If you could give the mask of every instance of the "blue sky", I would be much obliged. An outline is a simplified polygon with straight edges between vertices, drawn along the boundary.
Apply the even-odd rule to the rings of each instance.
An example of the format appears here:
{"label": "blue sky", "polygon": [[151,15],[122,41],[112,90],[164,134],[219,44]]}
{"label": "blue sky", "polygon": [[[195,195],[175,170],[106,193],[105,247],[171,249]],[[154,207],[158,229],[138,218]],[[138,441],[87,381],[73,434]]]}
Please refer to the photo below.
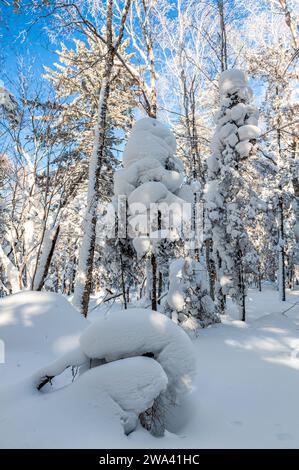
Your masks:
{"label": "blue sky", "polygon": [[[33,69],[33,73],[34,77],[41,77],[43,70],[43,65],[51,66],[58,58],[54,51],[59,48],[59,41],[55,44],[51,43],[47,33],[44,29],[45,24],[41,21],[37,22],[26,35],[26,41],[21,33],[27,31],[33,19],[33,15],[29,13],[26,15],[22,9],[20,13],[14,13],[12,7],[5,6],[1,1],[0,6],[0,39],[1,43],[0,56],[0,60],[1,72],[0,77],[4,82],[5,86],[13,92],[15,91],[13,84],[9,82],[17,79],[17,64],[20,57],[22,57],[27,65],[31,65]],[[261,88],[256,82],[251,80],[257,100],[261,93]],[[33,80],[32,87],[37,82]],[[169,0],[171,4],[173,0]]]}
{"label": "blue sky", "polygon": [[28,64],[33,61],[34,70],[39,75],[42,70],[42,66],[52,64],[56,57],[54,52],[58,45],[50,44],[47,34],[43,29],[43,24],[39,23],[34,26],[29,32],[26,37],[26,42],[19,35],[28,28],[32,17],[23,13],[13,13],[12,7],[6,7],[1,2],[0,7],[1,14],[0,25],[0,33],[1,49],[0,51],[2,74],[7,75],[12,78],[14,77],[17,69],[17,65],[19,57],[24,57]]}

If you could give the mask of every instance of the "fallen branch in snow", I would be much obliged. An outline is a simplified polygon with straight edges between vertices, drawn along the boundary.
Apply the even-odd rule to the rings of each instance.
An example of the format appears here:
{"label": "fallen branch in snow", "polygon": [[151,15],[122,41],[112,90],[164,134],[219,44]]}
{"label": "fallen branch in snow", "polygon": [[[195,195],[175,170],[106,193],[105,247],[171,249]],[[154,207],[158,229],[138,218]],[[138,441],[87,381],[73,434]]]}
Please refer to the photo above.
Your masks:
{"label": "fallen branch in snow", "polygon": [[93,311],[99,307],[104,303],[119,297],[123,295],[123,293],[112,294],[114,293],[110,290],[106,288],[107,293],[111,294],[111,296],[106,298],[107,294],[104,297],[100,302],[100,303],[96,305],[96,306],[89,310],[91,311],[89,312]]}
{"label": "fallen branch in snow", "polygon": [[282,316],[283,315],[287,317],[286,312],[287,312],[292,309],[292,308],[298,304],[299,304],[299,301],[293,304],[287,309],[282,312]]}
{"label": "fallen branch in snow", "polygon": [[51,383],[51,382],[55,376],[47,376],[47,375],[44,377],[42,377],[42,381],[37,385],[37,390],[39,391],[48,383],[52,384]]}

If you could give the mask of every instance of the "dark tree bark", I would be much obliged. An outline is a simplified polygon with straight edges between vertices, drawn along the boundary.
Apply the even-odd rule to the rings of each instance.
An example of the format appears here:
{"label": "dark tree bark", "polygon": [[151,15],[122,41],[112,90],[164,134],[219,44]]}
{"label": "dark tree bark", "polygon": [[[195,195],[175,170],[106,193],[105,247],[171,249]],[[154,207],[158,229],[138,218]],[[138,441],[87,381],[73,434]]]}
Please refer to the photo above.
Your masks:
{"label": "dark tree bark", "polygon": [[38,285],[36,289],[37,291],[41,291],[43,287],[45,281],[48,274],[49,268],[50,267],[55,248],[56,244],[59,234],[60,230],[60,226],[58,225],[55,232],[53,239],[52,237],[51,247],[50,251],[49,251],[45,265],[42,276]]}

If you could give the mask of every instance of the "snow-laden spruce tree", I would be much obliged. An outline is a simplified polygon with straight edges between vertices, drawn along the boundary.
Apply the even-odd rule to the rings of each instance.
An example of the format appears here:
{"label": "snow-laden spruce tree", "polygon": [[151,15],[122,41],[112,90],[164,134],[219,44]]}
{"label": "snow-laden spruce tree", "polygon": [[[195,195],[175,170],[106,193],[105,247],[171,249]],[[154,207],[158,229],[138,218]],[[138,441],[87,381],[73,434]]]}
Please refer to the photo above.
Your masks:
{"label": "snow-laden spruce tree", "polygon": [[256,256],[249,241],[246,226],[254,216],[254,198],[250,186],[250,179],[247,173],[250,159],[254,157],[256,148],[255,143],[260,134],[258,126],[258,110],[250,104],[252,93],[245,74],[242,70],[233,69],[225,71],[221,75],[219,84],[221,109],[217,115],[217,125],[212,144],[212,154],[208,160],[208,182],[206,188],[206,204],[207,210],[206,231],[212,235],[214,257],[217,271],[216,298],[222,311],[224,310],[225,300],[225,295],[229,295],[236,300],[240,310],[240,319],[245,320],[246,273],[253,270],[253,266],[256,262]]}
{"label": "snow-laden spruce tree", "polygon": [[[129,236],[133,237],[133,245],[139,258],[146,257],[148,261],[147,276],[147,291],[152,301],[152,308],[156,310],[158,288],[157,290],[158,279],[150,273],[157,273],[157,257],[163,257],[161,250],[167,251],[173,241],[180,239],[180,233],[185,216],[184,210],[189,211],[186,202],[190,196],[190,188],[183,184],[184,175],[182,162],[174,156],[176,149],[175,137],[169,129],[157,120],[153,118],[143,118],[134,125],[123,155],[123,168],[115,173],[114,180],[114,191],[116,196],[126,196],[128,200],[128,229]],[[168,260],[171,253],[167,252]]]}
{"label": "snow-laden spruce tree", "polygon": [[192,335],[197,333],[198,328],[208,326],[221,320],[218,315],[213,301],[210,295],[206,268],[204,264],[196,261],[190,257],[177,259],[173,261],[170,266],[169,279],[169,288],[164,306],[166,314],[170,315],[173,320],[181,325],[186,331]]}

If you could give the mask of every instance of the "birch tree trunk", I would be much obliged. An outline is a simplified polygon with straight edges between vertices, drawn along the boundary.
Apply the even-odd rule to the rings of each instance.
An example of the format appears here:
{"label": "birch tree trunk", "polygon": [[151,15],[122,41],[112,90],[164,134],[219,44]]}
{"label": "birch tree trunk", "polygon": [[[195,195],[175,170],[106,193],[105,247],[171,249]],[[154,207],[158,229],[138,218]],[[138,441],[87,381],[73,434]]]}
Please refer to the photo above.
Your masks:
{"label": "birch tree trunk", "polygon": [[96,234],[97,210],[99,199],[99,188],[101,171],[105,147],[107,108],[107,102],[109,95],[109,83],[111,76],[113,64],[113,56],[111,52],[107,54],[105,72],[99,95],[98,114],[98,120],[95,128],[93,150],[89,165],[89,178],[87,200],[87,207],[84,222],[84,233],[79,255],[79,260],[73,300],[74,305],[86,318],[88,311],[88,306],[92,285],[92,275]]}
{"label": "birch tree trunk", "polygon": [[226,70],[227,70],[228,66],[227,61],[227,43],[226,28],[225,19],[224,4],[223,0],[218,0],[217,3],[219,19],[220,33],[220,50],[221,70],[222,72]]}
{"label": "birch tree trunk", "polygon": [[59,224],[57,227],[45,234],[45,240],[41,256],[39,265],[37,267],[36,274],[34,278],[33,290],[41,291],[44,285],[44,283],[48,274],[49,269],[54,252],[56,244],[60,230]]}
{"label": "birch tree trunk", "polygon": [[97,210],[100,194],[99,190],[103,163],[105,152],[107,125],[107,107],[115,55],[121,43],[123,35],[125,23],[132,0],[126,0],[123,12],[121,17],[119,33],[117,38],[113,43],[113,0],[107,0],[106,21],[106,49],[104,75],[99,94],[97,123],[95,127],[93,149],[91,158],[89,164],[89,179],[87,197],[87,206],[84,224],[84,233],[79,255],[79,260],[73,299],[73,303],[82,314],[86,317],[88,312],[89,299],[92,288],[92,277],[96,236]]}
{"label": "birch tree trunk", "polygon": [[1,245],[0,246],[0,263],[4,269],[4,271],[7,277],[9,283],[9,287],[10,293],[15,293],[20,291],[21,289],[20,276],[19,271],[7,256],[4,251]]}

